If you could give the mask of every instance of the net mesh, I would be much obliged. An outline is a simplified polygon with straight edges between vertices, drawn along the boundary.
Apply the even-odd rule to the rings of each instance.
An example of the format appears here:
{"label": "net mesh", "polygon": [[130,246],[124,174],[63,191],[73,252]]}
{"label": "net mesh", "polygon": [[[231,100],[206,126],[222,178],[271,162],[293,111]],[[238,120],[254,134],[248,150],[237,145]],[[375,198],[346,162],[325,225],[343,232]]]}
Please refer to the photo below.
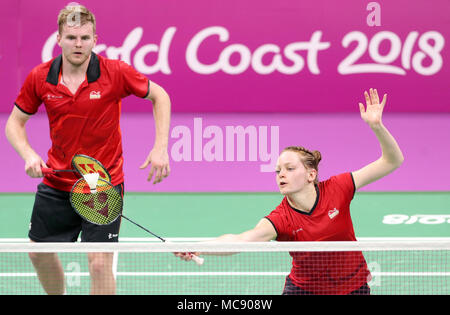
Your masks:
{"label": "net mesh", "polygon": [[[361,283],[353,283],[350,278],[355,278],[355,265],[352,261],[336,259],[346,253],[362,253],[370,276],[363,280],[368,283],[372,295],[411,295],[448,295],[450,291],[450,242],[405,242],[386,243],[374,242],[340,242],[290,243],[286,242],[214,244],[210,243],[98,243],[45,244],[41,243],[0,244],[0,295],[34,294],[45,294],[27,253],[58,253],[65,276],[65,289],[67,294],[89,294],[91,283],[87,254],[94,252],[106,252],[114,257],[112,270],[115,278],[114,282],[105,285],[116,287],[116,294],[179,295],[281,295],[284,289],[292,284],[286,282],[286,278],[291,272],[293,256],[300,255],[311,257],[302,268],[321,270],[302,284],[319,294],[331,293],[322,287],[324,278],[336,280],[342,289],[353,292]],[[192,262],[181,261],[172,252],[207,252],[203,266],[198,266]],[[334,266],[339,266],[339,272],[333,275]],[[308,286],[307,281],[312,281],[318,287]],[[47,275],[57,277],[54,270]],[[353,285],[346,289],[345,284]]]}

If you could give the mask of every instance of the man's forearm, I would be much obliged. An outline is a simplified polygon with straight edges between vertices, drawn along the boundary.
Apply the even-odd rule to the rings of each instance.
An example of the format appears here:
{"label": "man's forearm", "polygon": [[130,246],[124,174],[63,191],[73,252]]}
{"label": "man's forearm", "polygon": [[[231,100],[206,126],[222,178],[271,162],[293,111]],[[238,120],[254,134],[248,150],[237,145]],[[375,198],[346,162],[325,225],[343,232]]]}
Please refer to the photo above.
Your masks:
{"label": "man's forearm", "polygon": [[21,123],[16,121],[11,117],[10,117],[7,122],[5,129],[5,133],[8,140],[15,150],[25,161],[33,155],[36,155],[36,152],[32,148],[28,140],[25,125]]}
{"label": "man's forearm", "polygon": [[170,99],[167,93],[163,92],[158,98],[154,100],[153,108],[153,112],[155,124],[155,147],[159,147],[164,149],[168,149],[168,142],[170,125],[171,111],[171,106]]}

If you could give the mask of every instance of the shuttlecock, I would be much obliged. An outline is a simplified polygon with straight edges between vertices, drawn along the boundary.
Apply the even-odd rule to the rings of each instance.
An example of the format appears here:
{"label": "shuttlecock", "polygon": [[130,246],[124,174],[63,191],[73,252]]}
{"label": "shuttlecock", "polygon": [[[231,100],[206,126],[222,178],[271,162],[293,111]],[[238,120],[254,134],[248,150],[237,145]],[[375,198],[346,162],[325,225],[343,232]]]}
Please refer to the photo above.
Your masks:
{"label": "shuttlecock", "polygon": [[97,192],[96,188],[97,186],[97,182],[99,177],[99,173],[91,173],[87,174],[82,175],[88,184],[89,185],[91,194],[95,193]]}

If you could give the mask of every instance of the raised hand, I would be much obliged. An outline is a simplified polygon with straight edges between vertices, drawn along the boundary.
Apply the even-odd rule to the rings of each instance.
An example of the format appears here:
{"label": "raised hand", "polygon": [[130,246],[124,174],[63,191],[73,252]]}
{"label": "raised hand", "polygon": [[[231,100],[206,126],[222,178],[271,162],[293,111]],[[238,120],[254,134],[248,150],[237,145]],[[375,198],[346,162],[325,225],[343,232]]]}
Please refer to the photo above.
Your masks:
{"label": "raised hand", "polygon": [[384,107],[386,103],[387,94],[384,94],[382,102],[380,103],[379,97],[376,89],[370,88],[369,93],[365,90],[364,94],[366,102],[366,107],[361,103],[359,103],[359,106],[362,119],[372,128],[373,127],[382,126],[382,115]]}

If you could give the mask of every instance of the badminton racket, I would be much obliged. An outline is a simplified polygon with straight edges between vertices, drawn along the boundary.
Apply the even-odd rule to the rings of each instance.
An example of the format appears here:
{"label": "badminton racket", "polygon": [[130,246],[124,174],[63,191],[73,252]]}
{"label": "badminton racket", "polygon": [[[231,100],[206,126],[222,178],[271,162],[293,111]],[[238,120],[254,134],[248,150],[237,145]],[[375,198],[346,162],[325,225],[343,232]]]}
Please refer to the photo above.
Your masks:
{"label": "badminton racket", "polygon": [[83,176],[87,174],[98,173],[101,179],[111,182],[111,177],[109,173],[103,165],[97,160],[87,155],[77,154],[72,159],[71,163],[73,168],[71,169],[67,169],[61,170],[49,168],[41,168],[44,175],[53,174],[59,172],[74,172],[79,174]]}
{"label": "badminton racket", "polygon": [[[107,225],[112,223],[117,220],[119,216],[132,223],[163,242],[167,242],[168,241],[159,236],[122,214],[123,204],[123,199],[121,193],[109,182],[99,178],[96,183],[88,183],[86,178],[80,178],[74,185],[70,193],[70,201],[75,212],[88,222],[98,225]],[[203,258],[193,255],[192,260],[198,265],[202,265],[204,260]],[[93,192],[93,186],[96,185],[95,192]]]}

